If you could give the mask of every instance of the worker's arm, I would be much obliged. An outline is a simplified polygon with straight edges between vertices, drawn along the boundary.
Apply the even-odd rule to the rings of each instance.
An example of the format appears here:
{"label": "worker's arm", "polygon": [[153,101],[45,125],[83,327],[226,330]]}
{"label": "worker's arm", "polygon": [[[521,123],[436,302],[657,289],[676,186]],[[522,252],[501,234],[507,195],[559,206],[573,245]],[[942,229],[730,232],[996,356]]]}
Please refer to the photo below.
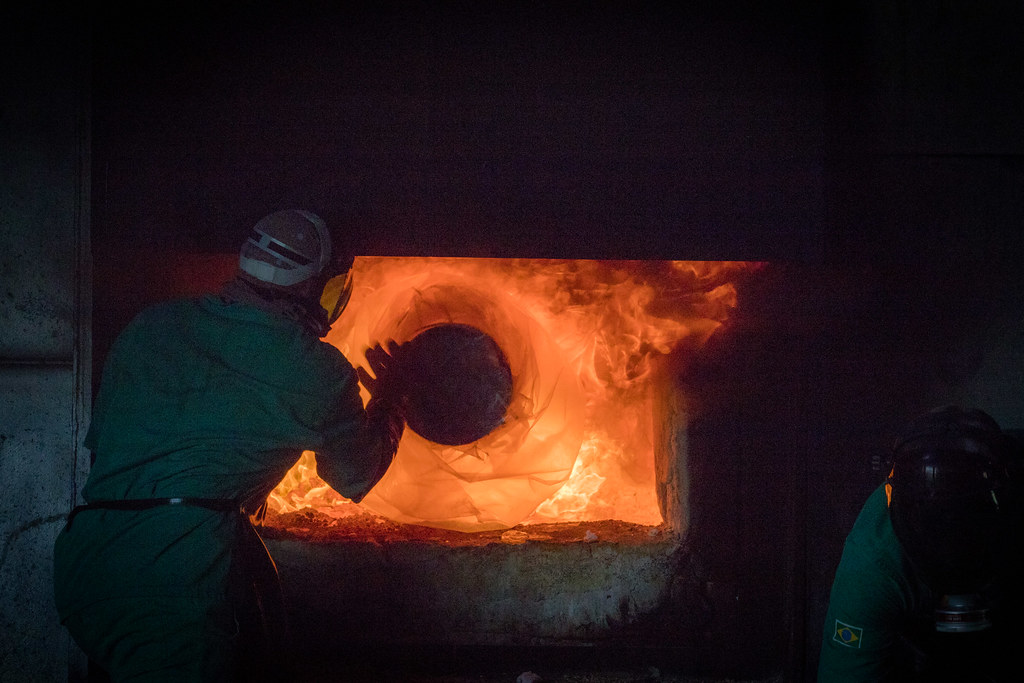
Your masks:
{"label": "worker's arm", "polygon": [[332,422],[324,429],[322,446],[316,452],[318,474],[340,494],[358,503],[383,476],[394,458],[405,424],[394,387],[392,356],[376,347],[367,351],[367,360],[374,373],[373,378],[362,371],[360,375],[372,395],[364,411],[355,372],[349,367],[350,375],[338,393]]}
{"label": "worker's arm", "polygon": [[829,605],[824,625],[818,672],[818,683],[876,683],[893,679],[901,633],[911,599],[911,590],[903,570],[901,551],[891,528],[884,491],[879,487],[867,501],[847,539],[832,587]]}

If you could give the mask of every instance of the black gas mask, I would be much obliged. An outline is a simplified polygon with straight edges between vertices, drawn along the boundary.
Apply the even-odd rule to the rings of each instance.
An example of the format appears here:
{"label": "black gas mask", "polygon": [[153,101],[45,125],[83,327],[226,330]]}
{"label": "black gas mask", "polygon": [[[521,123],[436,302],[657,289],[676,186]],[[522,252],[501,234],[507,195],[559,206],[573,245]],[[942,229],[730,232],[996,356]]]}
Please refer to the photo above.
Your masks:
{"label": "black gas mask", "polygon": [[947,408],[932,413],[912,424],[908,434],[897,443],[890,480],[890,514],[893,527],[910,565],[937,598],[935,625],[939,632],[967,632],[983,630],[991,626],[990,606],[985,601],[1001,567],[1011,534],[1011,505],[1006,456],[1006,440],[995,421],[982,412]]}

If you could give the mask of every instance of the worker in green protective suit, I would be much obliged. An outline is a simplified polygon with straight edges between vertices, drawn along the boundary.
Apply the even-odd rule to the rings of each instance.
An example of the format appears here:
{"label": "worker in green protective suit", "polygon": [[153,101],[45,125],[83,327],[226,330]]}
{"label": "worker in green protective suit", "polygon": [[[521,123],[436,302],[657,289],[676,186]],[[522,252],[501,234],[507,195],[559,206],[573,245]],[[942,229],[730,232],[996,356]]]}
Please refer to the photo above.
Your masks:
{"label": "worker in green protective suit", "polygon": [[[392,355],[377,346],[365,354],[373,376],[360,368],[359,375],[337,349],[321,340],[346,304],[351,290],[351,257],[332,253],[330,234],[321,218],[303,210],[274,212],[257,223],[241,250],[238,275],[216,295],[161,304],[140,313],[117,338],[108,357],[85,443],[94,459],[81,496],[87,503],[73,510],[55,545],[55,599],[61,620],[87,656],[115,681],[214,681],[283,679],[287,659],[284,614],[274,565],[249,519],[305,450],[315,451],[318,474],[342,495],[358,502],[389,468],[405,423],[393,394]],[[372,396],[365,410],[359,392],[360,378]]]}
{"label": "worker in green protective suit", "polygon": [[874,683],[886,681],[1018,681],[1021,669],[1016,647],[1024,631],[1022,539],[1020,444],[984,412],[949,406],[932,411],[911,422],[895,446],[891,473],[885,483],[870,495],[848,536],[832,587],[818,666],[818,683]]}

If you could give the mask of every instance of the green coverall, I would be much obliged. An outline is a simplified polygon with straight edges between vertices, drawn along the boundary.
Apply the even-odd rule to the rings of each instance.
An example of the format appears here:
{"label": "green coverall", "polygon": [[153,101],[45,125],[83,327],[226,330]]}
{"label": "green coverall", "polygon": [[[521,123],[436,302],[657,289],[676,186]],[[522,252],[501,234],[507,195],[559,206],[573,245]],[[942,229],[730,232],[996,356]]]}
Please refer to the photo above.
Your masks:
{"label": "green coverall", "polygon": [[864,506],[847,538],[832,588],[820,655],[818,679],[819,683],[883,682],[892,671],[891,657],[899,645],[900,630],[906,615],[916,612],[924,597],[904,571],[903,552],[895,535],[889,515],[884,484],[873,492]]}
{"label": "green coverall", "polygon": [[[394,444],[364,412],[354,369],[337,349],[319,340],[301,324],[252,305],[211,295],[200,299],[170,302],[145,310],[118,336],[107,360],[85,443],[95,458],[83,494],[86,501],[188,497],[231,500],[253,511],[307,449],[316,452],[318,475],[343,495],[358,502],[385,472],[394,454]],[[59,615],[78,644],[116,680],[231,680],[238,629],[233,612],[229,574],[237,547],[239,514],[186,505],[164,505],[145,510],[84,509],[59,535],[55,549],[55,597]]]}
{"label": "green coverall", "polygon": [[[996,628],[977,634],[936,634],[933,613],[935,597],[906,560],[891,521],[884,484],[869,496],[847,538],[833,584],[825,622],[818,671],[818,683],[877,683],[885,681],[992,681],[1015,680],[1020,668],[1010,669],[1012,678],[1003,678],[1001,673],[1023,628],[1014,621],[998,623]],[[1013,609],[1003,609],[996,614],[1009,613],[1016,619]]]}

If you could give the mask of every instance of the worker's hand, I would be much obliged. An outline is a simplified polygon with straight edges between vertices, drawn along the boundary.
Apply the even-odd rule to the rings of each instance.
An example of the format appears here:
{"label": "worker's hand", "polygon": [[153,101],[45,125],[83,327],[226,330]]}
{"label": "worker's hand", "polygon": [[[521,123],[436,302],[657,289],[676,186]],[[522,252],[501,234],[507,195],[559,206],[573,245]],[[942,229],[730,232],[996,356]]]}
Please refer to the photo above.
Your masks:
{"label": "worker's hand", "polygon": [[401,394],[400,383],[402,374],[400,368],[401,346],[392,340],[388,340],[386,351],[379,343],[366,350],[365,357],[372,375],[365,369],[361,367],[357,367],[357,373],[360,380],[370,393],[372,399],[379,401],[399,402]]}
{"label": "worker's hand", "polygon": [[405,422],[401,383],[403,372],[401,368],[401,346],[392,340],[388,340],[386,350],[378,343],[365,352],[366,361],[373,375],[362,367],[356,368],[359,379],[371,394],[366,410],[370,424],[378,426],[387,444],[385,451],[389,454],[386,462],[390,463],[391,459],[396,451],[405,426]]}

